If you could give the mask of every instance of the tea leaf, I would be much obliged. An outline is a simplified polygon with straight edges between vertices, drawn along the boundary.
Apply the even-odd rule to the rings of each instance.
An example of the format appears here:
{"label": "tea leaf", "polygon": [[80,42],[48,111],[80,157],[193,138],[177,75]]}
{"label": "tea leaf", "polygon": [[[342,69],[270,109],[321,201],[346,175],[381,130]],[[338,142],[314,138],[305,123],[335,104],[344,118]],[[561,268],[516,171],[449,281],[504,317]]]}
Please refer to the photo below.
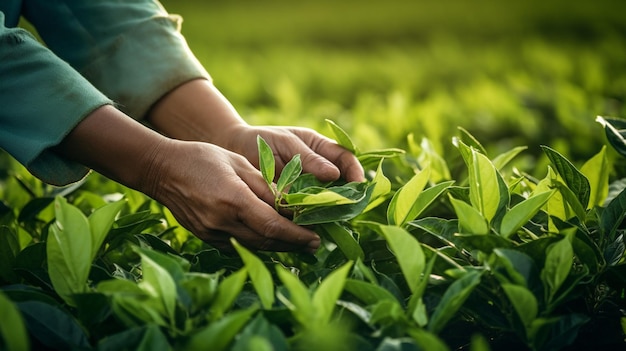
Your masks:
{"label": "tea leaf", "polygon": [[248,273],[245,267],[244,267],[223,279],[218,286],[215,298],[212,303],[211,308],[212,320],[217,320],[222,317],[223,314],[231,308],[236,298],[240,293],[245,283]]}
{"label": "tea leaf", "polygon": [[412,293],[416,292],[426,265],[425,258],[421,245],[412,235],[402,228],[394,226],[387,226],[381,225],[380,230],[383,237],[384,237],[395,256],[408,286]]}
{"label": "tea leaf", "polygon": [[606,153],[606,146],[603,146],[600,152],[593,156],[593,157],[583,164],[580,171],[589,181],[590,185],[590,200],[587,209],[591,209],[595,206],[602,206],[608,195],[609,189],[609,175],[610,169]]}
{"label": "tea leaf", "polygon": [[91,231],[92,242],[91,253],[91,260],[95,259],[96,255],[108,233],[118,214],[126,203],[126,200],[120,200],[106,205],[95,210],[88,218],[89,224]]}
{"label": "tea leaf", "polygon": [[238,310],[229,314],[201,329],[190,337],[182,349],[194,351],[206,350],[209,344],[211,349],[217,351],[226,350],[236,336],[257,311],[259,307],[253,306],[246,309]]}
{"label": "tea leaf", "polygon": [[498,178],[497,171],[492,163],[485,155],[466,145],[459,141],[456,143],[467,166],[469,173],[470,200],[473,207],[479,211],[489,223],[493,218],[498,210],[500,203],[500,188]]}
{"label": "tea leaf", "polygon": [[566,279],[572,267],[573,259],[574,255],[572,246],[568,237],[565,237],[560,240],[550,245],[547,250],[545,264],[540,276],[545,287],[546,301],[549,302],[553,299],[558,290]]}
{"label": "tea leaf", "polygon": [[609,203],[601,214],[600,219],[600,227],[604,236],[610,241],[615,239],[617,230],[626,216],[626,189],[625,189]]}
{"label": "tea leaf", "polygon": [[294,182],[300,175],[302,171],[302,165],[299,153],[297,154],[286,164],[281,173],[277,182],[276,188],[279,193],[284,192],[285,188]]}
{"label": "tea leaf", "polygon": [[160,350],[168,350],[172,349],[167,338],[158,326],[154,324],[150,324],[145,326],[129,329],[119,333],[108,336],[100,341],[97,346],[97,351],[108,351],[131,350],[141,351]]}
{"label": "tea leaf", "polygon": [[415,142],[413,133],[408,133],[407,140],[411,153],[416,156],[419,164],[423,167],[429,167],[431,170],[431,182],[437,183],[451,179],[451,175],[445,160],[438,154],[429,139],[423,137],[419,145]]}
{"label": "tea leaf", "polygon": [[584,209],[586,208],[589,202],[590,192],[590,187],[588,179],[568,160],[558,152],[546,146],[540,146],[557,172],[563,179],[569,190],[570,188]]}
{"label": "tea leaf", "polygon": [[135,248],[136,252],[140,255],[142,267],[142,279],[137,285],[157,301],[156,308],[159,313],[173,322],[175,319],[175,313],[177,294],[177,288],[174,280],[172,276],[169,272],[148,254],[139,248]]}
{"label": "tea leaf", "polygon": [[272,150],[265,140],[259,135],[257,137],[257,142],[259,157],[259,167],[262,175],[268,185],[272,190],[274,192],[272,185],[275,175],[275,158]]}
{"label": "tea leaf", "polygon": [[335,307],[337,301],[343,290],[346,278],[352,266],[352,262],[351,261],[334,270],[327,276],[323,280],[314,293],[311,301],[317,317],[317,321],[323,325],[329,322]]}
{"label": "tea leaf", "polygon": [[312,323],[314,323],[314,311],[309,291],[305,285],[299,280],[297,276],[293,274],[284,267],[279,265],[276,266],[277,275],[289,292],[289,297],[286,304],[280,293],[278,298],[291,310],[294,317],[301,325],[308,326]]}
{"label": "tea leaf", "polygon": [[485,234],[489,233],[489,226],[487,221],[479,211],[465,202],[450,197],[450,200],[459,219],[459,231],[463,233],[474,234]]}
{"label": "tea leaf", "polygon": [[435,333],[419,328],[411,328],[407,333],[414,339],[415,339],[421,350],[436,351],[448,351],[450,350],[444,341],[441,340]]}
{"label": "tea leaf", "polygon": [[281,330],[277,325],[270,322],[259,313],[242,331],[237,337],[235,343],[229,350],[236,351],[289,351],[290,349],[287,341]]}
{"label": "tea leaf", "polygon": [[534,195],[516,205],[507,212],[503,217],[500,229],[500,235],[507,238],[513,234],[531,219],[544,205],[555,192],[556,190],[545,192]]}
{"label": "tea leaf", "polygon": [[420,194],[428,182],[430,174],[429,168],[426,168],[416,174],[403,186],[396,192],[392,198],[387,211],[387,219],[389,224],[392,225],[402,226],[407,222],[414,219],[409,217],[414,212],[413,208]]}
{"label": "tea leaf", "polygon": [[626,120],[622,119],[612,118],[597,116],[596,121],[600,123],[604,128],[607,139],[612,147],[622,156],[626,157]]}
{"label": "tea leaf", "polygon": [[362,213],[364,208],[367,206],[373,188],[365,183],[359,183],[365,185],[365,194],[357,203],[329,206],[316,206],[304,209],[293,218],[294,223],[302,225],[307,225],[325,223],[340,221],[346,221],[352,219]]}
{"label": "tea leaf", "polygon": [[56,291],[68,304],[73,305],[71,294],[86,292],[86,285],[91,265],[91,253],[92,245],[91,232],[88,220],[80,210],[67,202],[66,198],[56,197],[55,204],[56,222],[50,226],[46,248],[49,276]]}
{"label": "tea leaf", "polygon": [[0,324],[0,340],[7,351],[29,350],[29,339],[23,318],[17,307],[13,303],[1,290],[0,292],[0,309],[3,315]]}
{"label": "tea leaf", "polygon": [[284,194],[283,198],[290,207],[298,206],[302,206],[325,205],[325,206],[334,205],[351,204],[357,202],[358,200],[348,198],[337,192],[327,188],[310,187],[305,189],[302,191],[295,193]]}
{"label": "tea leaf", "polygon": [[460,141],[484,155],[487,155],[485,148],[482,145],[471,133],[464,128],[459,126],[457,128],[460,133]]}
{"label": "tea leaf", "polygon": [[[422,191],[413,205],[407,217],[408,221],[414,220],[418,217],[440,196],[451,186],[454,184],[454,181],[447,181],[435,185]],[[404,226],[407,222],[405,220]]]}
{"label": "tea leaf", "polygon": [[496,169],[501,169],[505,167],[508,163],[520,153],[528,148],[524,146],[520,146],[522,147],[516,147],[501,154],[495,157],[492,161],[493,164]]}
{"label": "tea leaf", "polygon": [[382,167],[383,163],[383,159],[378,164],[376,173],[371,182],[373,187],[372,195],[367,206],[362,212],[366,212],[374,208],[379,205],[386,200],[386,195],[391,192],[391,183],[389,179],[384,175]]}
{"label": "tea leaf", "polygon": [[381,301],[387,300],[399,303],[396,297],[386,289],[373,283],[352,279],[347,279],[345,283],[344,289],[367,305],[373,305]]}
{"label": "tea leaf", "polygon": [[349,260],[355,261],[358,259],[364,259],[364,252],[357,241],[349,230],[336,222],[327,223],[321,224],[320,227],[332,240],[338,247],[346,257]]}
{"label": "tea leaf", "polygon": [[537,316],[538,312],[538,302],[534,295],[526,288],[522,286],[511,284],[502,284],[501,286],[518,315],[524,326],[528,328]]}
{"label": "tea leaf", "polygon": [[452,318],[467,299],[481,280],[482,272],[476,271],[467,271],[464,275],[452,283],[446,290],[441,300],[435,309],[432,315],[427,328],[431,333],[439,333],[445,326],[448,321]]}
{"label": "tea leaf", "polygon": [[274,293],[274,284],[270,273],[262,260],[241,245],[233,238],[231,238],[231,242],[242,259],[248,272],[253,285],[261,301],[262,306],[266,309],[270,309],[274,303],[275,298]]}
{"label": "tea leaf", "polygon": [[331,129],[339,145],[343,147],[354,154],[358,156],[359,152],[357,148],[347,133],[332,120],[326,119],[327,124]]}

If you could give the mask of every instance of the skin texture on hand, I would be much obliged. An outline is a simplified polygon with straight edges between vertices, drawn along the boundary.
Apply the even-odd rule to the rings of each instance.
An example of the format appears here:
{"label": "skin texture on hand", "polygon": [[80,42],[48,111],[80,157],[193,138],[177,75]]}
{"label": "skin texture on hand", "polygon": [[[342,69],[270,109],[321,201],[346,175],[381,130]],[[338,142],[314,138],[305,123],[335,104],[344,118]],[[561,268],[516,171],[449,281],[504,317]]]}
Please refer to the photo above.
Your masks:
{"label": "skin texture on hand", "polygon": [[320,245],[320,239],[315,233],[294,223],[278,214],[267,202],[271,200],[272,195],[259,171],[242,156],[208,143],[180,141],[165,137],[153,131],[110,106],[105,106],[96,110],[75,127],[55,150],[62,155],[90,167],[114,180],[146,194],[169,208],[180,223],[199,238],[220,249],[231,249],[229,238],[234,237],[242,244],[254,249],[277,251],[313,251]]}
{"label": "skin texture on hand", "polygon": [[332,140],[310,129],[292,127],[248,126],[226,99],[208,80],[197,79],[186,83],[175,89],[157,102],[147,117],[148,121],[158,130],[175,139],[202,141],[214,144],[242,155],[258,168],[258,155],[256,136],[260,134],[274,151],[278,175],[286,163],[296,154],[301,154],[304,172],[313,174],[323,181],[337,180],[340,176],[349,181],[364,181],[363,169],[355,156]]}
{"label": "skin texture on hand", "polygon": [[297,225],[277,212],[272,206],[274,199],[258,168],[258,155],[256,136],[261,135],[275,152],[278,172],[296,153],[301,155],[304,171],[312,173],[324,181],[334,180],[342,176],[349,181],[363,181],[363,171],[355,156],[332,141],[310,129],[289,127],[253,127],[246,124],[227,101],[207,80],[194,80],[176,89],[155,105],[148,121],[162,132],[176,139],[164,136],[133,120],[110,105],[96,110],[74,128],[55,150],[64,156],[86,165],[116,181],[146,194],[170,209],[180,224],[201,239],[218,248],[226,250],[232,249],[229,238],[234,237],[242,244],[253,249],[272,251],[314,251],[320,246],[320,238],[309,229]]}

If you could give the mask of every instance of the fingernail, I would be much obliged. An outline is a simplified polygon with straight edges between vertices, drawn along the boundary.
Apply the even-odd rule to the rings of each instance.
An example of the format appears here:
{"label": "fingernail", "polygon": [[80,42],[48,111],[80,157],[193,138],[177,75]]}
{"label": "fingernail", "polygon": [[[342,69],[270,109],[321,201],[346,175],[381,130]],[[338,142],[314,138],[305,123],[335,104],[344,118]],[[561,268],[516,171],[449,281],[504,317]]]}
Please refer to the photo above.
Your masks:
{"label": "fingernail", "polygon": [[309,242],[307,246],[308,251],[312,253],[315,253],[319,247],[321,243],[321,240],[318,238]]}

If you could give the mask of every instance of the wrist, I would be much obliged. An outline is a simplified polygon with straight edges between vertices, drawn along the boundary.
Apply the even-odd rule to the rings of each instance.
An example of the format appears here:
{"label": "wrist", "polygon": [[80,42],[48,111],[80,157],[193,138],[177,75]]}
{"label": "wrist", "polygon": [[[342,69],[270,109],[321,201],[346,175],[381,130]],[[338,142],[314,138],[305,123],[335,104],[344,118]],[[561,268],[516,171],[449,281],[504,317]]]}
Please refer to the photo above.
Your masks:
{"label": "wrist", "polygon": [[215,144],[226,148],[229,138],[224,135],[233,135],[232,130],[247,125],[228,101],[209,81],[202,79],[196,79],[183,84],[171,91],[154,104],[147,116],[147,120],[153,127],[169,137],[182,140],[200,141]]}

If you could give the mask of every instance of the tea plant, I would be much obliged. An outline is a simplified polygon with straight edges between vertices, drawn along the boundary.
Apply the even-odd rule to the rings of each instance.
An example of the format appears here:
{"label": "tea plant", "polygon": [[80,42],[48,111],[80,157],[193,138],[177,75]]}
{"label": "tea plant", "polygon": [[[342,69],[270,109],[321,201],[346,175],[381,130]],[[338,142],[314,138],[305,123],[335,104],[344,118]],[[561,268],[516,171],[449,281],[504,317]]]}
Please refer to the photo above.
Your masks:
{"label": "tea plant", "polygon": [[[537,179],[509,165],[525,149],[521,146],[494,157],[463,128],[453,142],[463,163],[462,172],[456,172],[423,139],[419,144],[410,139],[410,152],[394,148],[362,152],[342,128],[328,121],[338,143],[355,153],[366,170],[365,183],[321,182],[303,172],[298,155],[276,176],[272,152],[262,138],[258,138],[261,173],[274,194],[276,210],[292,212],[294,222],[311,227],[322,236],[322,246],[316,254],[253,252],[232,239],[233,253],[220,252],[180,229],[167,209],[137,193],[113,184],[106,199],[91,192],[89,183],[62,191],[41,185],[19,168],[4,182],[18,185],[2,188],[5,201],[0,211],[0,304],[4,316],[0,321],[1,345],[7,349],[113,349],[318,350],[496,350],[504,348],[546,350],[588,347],[618,347],[624,345],[626,270],[623,220],[626,213],[625,183],[619,180],[609,183],[610,168],[605,147],[579,168],[549,146],[541,147],[549,163],[543,178]],[[625,121],[599,117],[611,147],[626,156]]]}

